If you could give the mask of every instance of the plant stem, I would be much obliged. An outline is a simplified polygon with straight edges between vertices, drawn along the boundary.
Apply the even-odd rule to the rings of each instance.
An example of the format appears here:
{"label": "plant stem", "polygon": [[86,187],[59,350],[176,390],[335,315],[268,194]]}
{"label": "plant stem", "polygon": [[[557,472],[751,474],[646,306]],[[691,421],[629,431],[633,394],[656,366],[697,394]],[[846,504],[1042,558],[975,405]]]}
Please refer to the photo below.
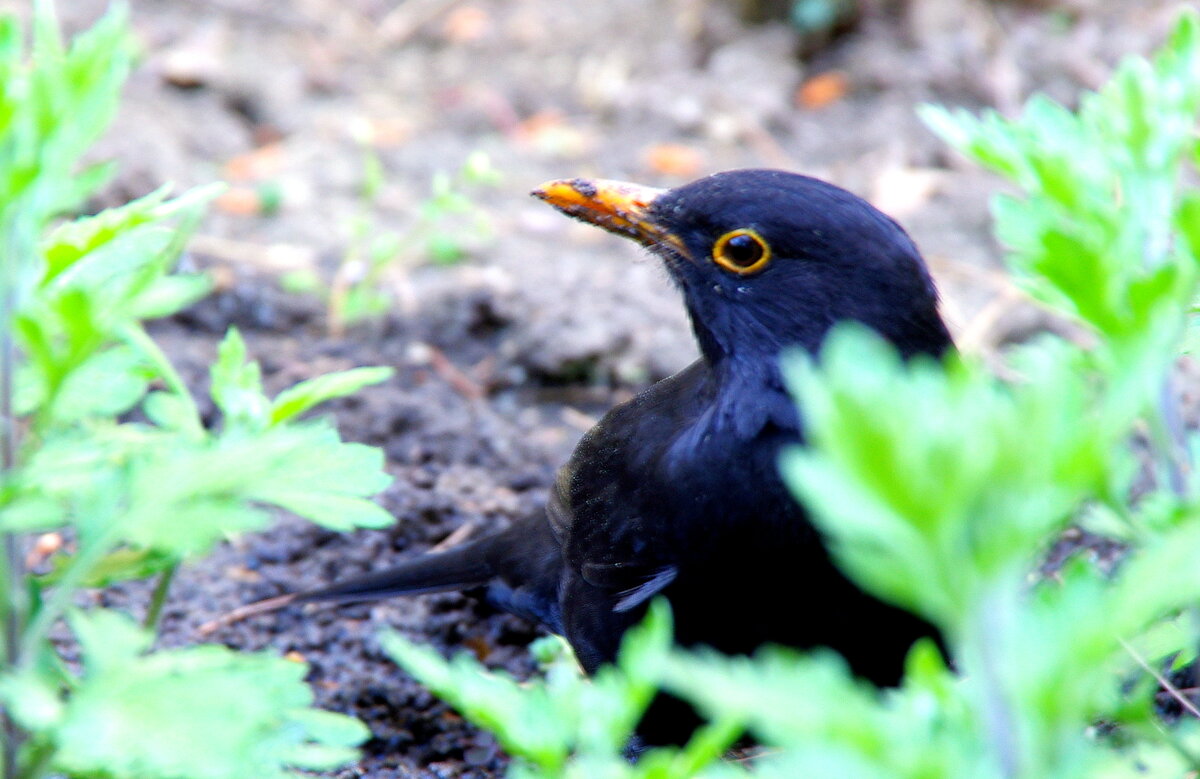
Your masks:
{"label": "plant stem", "polygon": [[203,422],[199,409],[186,384],[173,365],[158,345],[139,324],[130,322],[120,328],[120,335],[126,344],[138,350],[141,354],[152,362],[159,375],[171,391],[187,403],[193,423],[193,434],[200,438],[204,436]]}
{"label": "plant stem", "polygon": [[[16,467],[16,421],[12,402],[13,388],[12,370],[15,363],[11,319],[13,292],[10,278],[6,277],[2,284],[0,307],[0,482],[7,482]],[[19,658],[19,639],[22,623],[18,597],[23,594],[18,542],[14,533],[2,532],[3,546],[0,570],[3,618],[3,667],[12,668]],[[16,776],[16,753],[20,740],[20,735],[6,708],[0,706],[0,728],[3,740],[0,762],[0,779],[12,779]]]}
{"label": "plant stem", "polygon": [[157,626],[170,589],[171,584],[178,569],[178,563],[174,563],[161,573],[155,585],[143,622],[144,627],[157,633]]}
{"label": "plant stem", "polygon": [[983,716],[988,740],[1001,776],[1007,779],[1021,775],[1021,762],[1018,738],[1017,717],[1003,684],[999,667],[1000,637],[1005,631],[1002,615],[1006,612],[1003,596],[998,594],[1002,584],[991,594],[981,598],[978,610],[978,621],[971,632],[978,636],[977,659],[979,664],[978,677],[982,692]]}
{"label": "plant stem", "polygon": [[[121,336],[124,341],[150,360],[170,390],[187,403],[194,425],[194,434],[198,437],[203,437],[204,433],[200,412],[183,379],[155,341],[137,324],[131,323],[122,328]],[[143,623],[144,627],[155,631],[173,579],[178,569],[177,562],[160,574],[151,597]]]}
{"label": "plant stem", "polygon": [[1151,437],[1167,471],[1166,478],[1171,491],[1181,497],[1188,495],[1192,465],[1186,441],[1185,429],[1175,399],[1175,382],[1169,367],[1160,386],[1155,412],[1150,415]]}
{"label": "plant stem", "polygon": [[[66,610],[84,578],[112,547],[119,535],[121,523],[110,517],[107,522],[97,522],[104,529],[88,539],[81,539],[79,551],[70,561],[52,590],[49,597],[44,600],[25,629],[19,648],[19,658],[21,666],[28,668],[39,654],[39,650],[47,640],[51,628]],[[104,511],[104,507],[94,507],[96,512]]]}
{"label": "plant stem", "polygon": [[[0,258],[0,375],[0,484],[7,484],[17,468],[17,423],[13,401],[16,357],[13,324],[15,316],[18,267],[27,265],[30,260],[23,238],[23,221],[19,214],[6,220],[6,240],[3,254]],[[17,535],[0,530],[3,548],[0,552],[0,586],[3,640],[3,670],[12,669],[20,660],[20,642],[28,607]],[[0,732],[4,741],[0,750],[0,778],[15,779],[17,767],[17,753],[24,738],[6,708],[0,706]]]}

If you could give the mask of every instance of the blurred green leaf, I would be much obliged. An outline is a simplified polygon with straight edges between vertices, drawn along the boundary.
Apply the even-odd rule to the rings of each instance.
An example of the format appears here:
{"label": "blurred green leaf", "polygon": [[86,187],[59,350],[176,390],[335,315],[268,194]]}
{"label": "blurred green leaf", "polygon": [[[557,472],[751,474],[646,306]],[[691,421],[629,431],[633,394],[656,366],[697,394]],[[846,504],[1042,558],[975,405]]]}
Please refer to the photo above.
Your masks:
{"label": "blurred green leaf", "polygon": [[126,617],[102,610],[88,613],[74,612],[69,619],[85,655],[84,669],[50,736],[55,746],[53,767],[74,775],[131,777],[154,776],[206,779],[292,776],[282,763],[305,769],[322,769],[354,758],[353,745],[367,739],[367,729],[349,718],[327,712],[316,715],[305,710],[313,697],[303,681],[307,666],[263,655],[236,653],[220,646],[205,646],[141,655],[151,638]]}
{"label": "blurred green leaf", "polygon": [[212,289],[212,280],[208,275],[175,275],[160,277],[156,279],[130,303],[130,314],[139,319],[151,319],[169,316],[186,308],[206,296]]}
{"label": "blurred green leaf", "polygon": [[126,412],[140,400],[146,391],[150,377],[148,367],[140,355],[127,347],[115,346],[94,354],[72,369],[65,378],[56,398],[53,413],[58,423],[66,424],[91,416],[114,416]]}
{"label": "blurred green leaf", "polygon": [[1039,95],[1030,99],[1020,120],[1011,122],[990,111],[979,118],[926,106],[921,113],[926,122],[951,145],[1022,186],[1023,195],[997,197],[994,210],[998,235],[1011,250],[1010,261],[1019,278],[1037,296],[1098,329],[1118,351],[1141,349],[1130,342],[1148,337],[1150,347],[1164,336],[1156,326],[1146,326],[1167,310],[1177,310],[1195,288],[1196,260],[1172,254],[1169,234],[1178,196],[1179,171],[1193,141],[1196,115],[1200,107],[1200,24],[1193,13],[1183,14],[1168,44],[1150,63],[1134,57],[1124,62],[1104,89],[1084,97],[1076,114]]}
{"label": "blurred green leaf", "polygon": [[263,393],[260,369],[256,362],[248,361],[245,343],[236,327],[231,327],[218,348],[218,359],[210,369],[212,398],[223,414],[227,426],[255,431],[263,429],[269,424],[270,402]]}
{"label": "blurred green leaf", "polygon": [[323,375],[299,383],[279,394],[272,403],[270,420],[272,425],[288,420],[301,414],[324,401],[352,394],[367,386],[385,381],[393,375],[393,369],[386,367],[364,367]]}
{"label": "blurred green leaf", "polygon": [[784,477],[810,509],[840,562],[870,590],[955,630],[974,606],[980,581],[1014,568],[1029,569],[1048,534],[1065,525],[1076,505],[1105,480],[1106,452],[1128,431],[1133,419],[1097,418],[1094,385],[1080,361],[1067,348],[1046,342],[1026,350],[1021,384],[1004,387],[977,363],[954,360],[944,367],[919,359],[906,366],[880,338],[859,328],[843,327],[831,334],[818,365],[793,360],[787,372],[808,420],[811,448],[790,450],[783,460]]}
{"label": "blurred green leaf", "polygon": [[393,524],[395,520],[391,514],[370,500],[358,497],[302,490],[284,491],[259,491],[259,497],[329,529],[345,532],[359,527],[368,528],[382,528]]}
{"label": "blurred green leaf", "polygon": [[172,393],[156,391],[148,394],[143,403],[143,410],[148,418],[157,426],[166,430],[185,433],[190,437],[201,437],[205,434],[199,428],[195,415],[195,410],[191,400]]}
{"label": "blurred green leaf", "polygon": [[[509,753],[523,762],[515,776],[611,776],[682,777],[696,775],[669,769],[676,764],[672,755],[644,756],[636,769],[619,758],[626,737],[649,704],[670,645],[670,619],[664,603],[655,604],[644,623],[626,633],[618,666],[603,669],[589,681],[568,664],[552,664],[545,679],[524,685],[503,674],[486,672],[477,662],[463,653],[448,661],[429,648],[417,645],[392,632],[380,637],[385,650],[410,673],[470,719],[493,732]],[[725,749],[737,731],[715,746],[707,761]],[[566,773],[567,759],[575,753],[574,772]]]}
{"label": "blurred green leaf", "polygon": [[164,186],[153,192],[119,207],[108,209],[93,216],[81,218],[64,223],[51,232],[41,244],[47,265],[43,283],[50,282],[61,273],[103,246],[123,238],[141,226],[157,223],[200,206],[217,195],[224,188],[220,183],[192,190],[173,200],[167,201],[168,187]]}
{"label": "blurred green leaf", "polygon": [[[150,653],[153,637],[116,612],[69,613],[82,673],[70,672],[53,632],[83,587],[99,587],[168,570],[232,532],[264,526],[271,491],[341,527],[391,519],[362,497],[361,487],[387,484],[381,456],[343,445],[329,425],[279,423],[267,431],[272,405],[263,395],[258,371],[236,331],[228,337],[213,373],[213,396],[226,419],[218,432],[207,430],[182,378],[142,328],[140,320],[172,314],[208,292],[207,278],[170,274],[199,208],[221,185],[196,189],[168,201],[165,189],[99,214],[69,218],[50,231],[50,222],[74,211],[115,170],[111,164],[80,166],[80,158],[111,120],[134,51],[124,12],[118,7],[66,46],[60,38],[51,1],[36,3],[31,54],[27,59],[19,20],[0,16],[0,232],[4,237],[5,285],[11,284],[16,310],[1,311],[0,329],[13,334],[20,364],[10,381],[22,420],[0,420],[21,429],[18,463],[0,478],[0,529],[18,551],[26,542],[12,533],[60,530],[65,543],[45,576],[7,568],[1,581],[5,661],[0,666],[0,704],[22,731],[3,738],[4,766],[15,760],[19,777],[69,776],[81,779],[153,777],[271,777],[332,768],[352,760],[367,731],[342,715],[312,711],[302,665],[210,647]],[[355,390],[344,381],[293,394],[302,403]],[[332,476],[314,479],[312,471],[329,467]],[[146,393],[153,380],[170,390]],[[292,461],[302,463],[304,475],[289,472]]]}
{"label": "blurred green leaf", "polygon": [[[165,570],[176,562],[175,558],[150,549],[123,547],[115,550],[104,556],[86,572],[81,581],[80,586],[92,588],[104,588],[123,581],[148,578]],[[61,579],[63,572],[72,564],[72,558],[64,554],[52,558],[53,566],[50,572],[38,578],[42,584],[48,586],[53,585]]]}
{"label": "blurred green leaf", "polygon": [[17,723],[30,730],[39,731],[52,727],[62,720],[65,708],[54,680],[45,678],[33,672],[0,676],[0,699]]}
{"label": "blurred green leaf", "polygon": [[56,529],[63,525],[66,512],[59,502],[36,492],[22,494],[0,507],[0,531],[8,533],[40,532]]}

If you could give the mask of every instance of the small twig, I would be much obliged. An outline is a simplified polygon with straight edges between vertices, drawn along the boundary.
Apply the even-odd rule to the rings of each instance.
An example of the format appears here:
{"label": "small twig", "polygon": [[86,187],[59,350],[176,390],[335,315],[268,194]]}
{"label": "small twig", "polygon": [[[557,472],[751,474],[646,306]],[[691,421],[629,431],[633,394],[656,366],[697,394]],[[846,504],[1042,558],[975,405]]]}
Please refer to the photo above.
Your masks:
{"label": "small twig", "polygon": [[993,289],[998,293],[1009,293],[1022,297],[1035,305],[1044,306],[1014,282],[1006,273],[993,269],[942,256],[932,255],[926,260],[935,275],[952,275],[974,283],[978,283]]}
{"label": "small twig", "polygon": [[429,345],[429,363],[434,372],[461,395],[471,400],[479,400],[487,396],[484,388],[476,381],[456,366],[442,351],[435,347]]}
{"label": "small twig", "polygon": [[[1177,689],[1180,693],[1189,694],[1195,694],[1200,693],[1200,687],[1182,687]],[[1168,695],[1167,691],[1163,691],[1158,694],[1161,695]]]}
{"label": "small twig", "polygon": [[564,422],[573,427],[583,432],[591,430],[599,422],[596,418],[577,409],[571,406],[565,406],[560,410],[560,414]]}
{"label": "small twig", "polygon": [[995,346],[988,339],[997,324],[1012,310],[1026,301],[1027,297],[1014,288],[1002,291],[994,297],[973,317],[967,322],[957,339],[959,349],[965,352],[978,351]]}
{"label": "small twig", "polygon": [[1183,708],[1200,720],[1200,710],[1176,687],[1160,672],[1155,669],[1127,642],[1120,638],[1118,640],[1122,646],[1137,663],[1154,678],[1163,689],[1180,703]]}
{"label": "small twig", "polygon": [[290,593],[284,595],[273,597],[238,607],[220,616],[202,624],[197,629],[197,633],[202,636],[206,636],[218,630],[254,616],[279,610],[291,605],[301,593]]}
{"label": "small twig", "polygon": [[778,756],[785,752],[782,748],[757,745],[744,748],[736,748],[732,750],[730,755],[726,758],[727,762],[736,763],[751,763],[757,760]]}
{"label": "small twig", "polygon": [[295,244],[278,243],[266,244],[234,240],[212,235],[194,234],[189,240],[189,249],[191,253],[229,264],[238,265],[253,265],[264,271],[278,274],[298,270],[313,270],[316,266],[316,254],[311,248]]}
{"label": "small twig", "polygon": [[[252,617],[282,609],[292,604],[306,593],[296,592],[269,598],[235,608],[228,612],[202,624],[197,629],[197,633],[202,636],[206,636],[218,630]],[[469,521],[457,528],[437,544],[429,549],[427,553],[436,554],[456,546],[469,538],[478,528],[478,523]]]}
{"label": "small twig", "polygon": [[468,521],[461,525],[449,534],[441,541],[429,549],[429,553],[439,553],[457,546],[472,536],[478,528],[478,523],[473,521]]}

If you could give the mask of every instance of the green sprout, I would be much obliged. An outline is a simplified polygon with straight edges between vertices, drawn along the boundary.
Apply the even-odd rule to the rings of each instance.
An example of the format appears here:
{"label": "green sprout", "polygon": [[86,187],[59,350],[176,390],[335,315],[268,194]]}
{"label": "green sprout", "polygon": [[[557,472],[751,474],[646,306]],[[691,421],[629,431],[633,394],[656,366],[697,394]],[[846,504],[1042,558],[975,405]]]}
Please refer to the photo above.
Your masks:
{"label": "green sprout", "polygon": [[[454,175],[438,172],[432,178],[430,195],[419,205],[414,221],[406,230],[399,232],[380,228],[375,214],[379,193],[384,184],[383,168],[378,156],[365,142],[362,149],[363,165],[362,208],[350,223],[350,244],[335,273],[328,296],[329,332],[339,336],[349,326],[384,315],[393,301],[387,283],[398,269],[423,261],[443,266],[456,264],[464,259],[472,249],[491,240],[492,228],[487,216],[477,210],[472,197],[481,190],[498,185],[501,176],[484,152],[472,152]],[[287,282],[292,289],[316,290],[315,279],[299,280],[294,278]]]}

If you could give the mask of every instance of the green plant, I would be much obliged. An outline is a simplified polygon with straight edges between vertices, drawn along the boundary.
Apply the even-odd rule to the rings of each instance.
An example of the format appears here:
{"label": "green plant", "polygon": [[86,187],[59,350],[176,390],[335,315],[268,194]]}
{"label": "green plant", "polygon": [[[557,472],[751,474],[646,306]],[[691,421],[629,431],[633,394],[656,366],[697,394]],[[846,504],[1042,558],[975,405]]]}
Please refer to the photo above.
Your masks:
{"label": "green plant", "polygon": [[431,649],[409,642],[394,632],[383,635],[383,647],[407,670],[475,722],[493,731],[508,752],[520,759],[509,775],[516,777],[630,777],[687,779],[719,758],[741,732],[741,724],[731,721],[707,727],[683,750],[653,750],[632,766],[622,754],[627,740],[658,687],[660,670],[670,654],[670,615],[664,603],[655,604],[644,623],[626,634],[618,665],[601,669],[591,680],[583,676],[568,645],[559,638],[544,639],[533,648],[543,668],[545,678],[528,687],[501,673],[488,673],[464,653],[448,662]]}
{"label": "green plant", "polygon": [[[424,260],[440,266],[459,263],[469,251],[490,238],[491,226],[486,216],[476,211],[471,197],[483,189],[497,185],[500,175],[484,152],[477,151],[470,154],[455,174],[437,173],[432,178],[430,195],[420,203],[411,225],[402,231],[387,230],[380,226],[376,211],[380,191],[384,183],[383,169],[377,153],[364,141],[362,149],[364,171],[360,212],[349,223],[349,245],[331,281],[327,298],[329,331],[339,336],[348,326],[383,315],[393,300],[385,284],[396,265]],[[317,291],[323,286],[314,275],[293,273],[284,279],[285,286],[296,291]]]}
{"label": "green plant", "polygon": [[[392,640],[389,644],[400,663],[496,732],[517,758],[513,776],[649,776],[1062,777],[1182,776],[1200,770],[1200,721],[1191,714],[1171,727],[1158,720],[1151,700],[1166,671],[1196,657],[1200,587],[1200,515],[1196,481],[1168,377],[1186,338],[1200,271],[1200,191],[1184,186],[1200,161],[1200,20],[1188,12],[1154,61],[1129,60],[1102,91],[1084,98],[1078,113],[1035,97],[1018,120],[926,109],[925,119],[953,145],[1016,182],[1022,194],[996,198],[995,221],[1017,279],[1036,296],[1092,332],[1088,348],[1047,336],[1006,355],[1014,380],[1003,383],[970,356],[905,363],[876,337],[853,326],[836,329],[818,361],[796,356],[787,369],[808,425],[809,445],[787,453],[783,475],[812,512],[841,566],[864,587],[931,620],[943,630],[952,666],[930,642],[913,647],[901,686],[884,692],[857,682],[832,653],[765,650],[752,659],[668,650],[661,616],[656,613],[635,646],[595,687],[585,726],[607,737],[588,742],[575,726],[581,692],[562,692],[557,676],[521,691],[507,682],[486,681],[462,658],[451,665]],[[645,700],[648,679],[696,703],[718,725],[701,735],[718,749],[654,750],[634,766],[616,760],[619,738]],[[1119,536],[1128,549],[1115,571],[1105,572],[1078,551],[1051,577],[1033,576],[1054,540],[1074,521]],[[767,747],[751,771],[713,760],[743,726]],[[1131,485],[1143,465],[1158,475],[1157,487],[1135,499]],[[1153,445],[1144,463],[1127,442],[1144,427]],[[520,710],[524,722],[542,722],[533,736],[513,725]],[[703,758],[678,770],[687,754]]]}
{"label": "green plant", "polygon": [[[80,157],[112,118],[133,53],[123,13],[115,10],[66,48],[59,38],[49,2],[36,8],[31,52],[27,58],[20,24],[11,16],[0,19],[0,429],[0,543],[0,711],[3,721],[0,776],[9,779],[44,777],[272,777],[351,761],[367,731],[351,717],[311,710],[304,666],[265,654],[243,655],[218,646],[152,651],[153,628],[178,564],[206,551],[227,534],[265,526],[275,505],[337,529],[385,525],[391,516],[365,497],[388,484],[380,451],[341,441],[328,421],[299,419],[314,405],[387,378],[388,368],[364,368],[305,381],[269,399],[238,332],[230,330],[211,371],[211,395],[221,413],[220,425],[207,428],[184,382],[142,326],[142,320],[172,314],[208,292],[207,278],[170,272],[199,206],[215,193],[208,187],[170,200],[163,189],[121,207],[51,225],[97,188],[109,170],[104,165],[76,171]],[[153,576],[159,577],[140,627],[127,614],[78,606],[80,589]],[[53,531],[66,540],[45,574],[25,569],[23,549],[31,533]],[[78,652],[78,666],[66,661],[50,631],[64,623]]]}

